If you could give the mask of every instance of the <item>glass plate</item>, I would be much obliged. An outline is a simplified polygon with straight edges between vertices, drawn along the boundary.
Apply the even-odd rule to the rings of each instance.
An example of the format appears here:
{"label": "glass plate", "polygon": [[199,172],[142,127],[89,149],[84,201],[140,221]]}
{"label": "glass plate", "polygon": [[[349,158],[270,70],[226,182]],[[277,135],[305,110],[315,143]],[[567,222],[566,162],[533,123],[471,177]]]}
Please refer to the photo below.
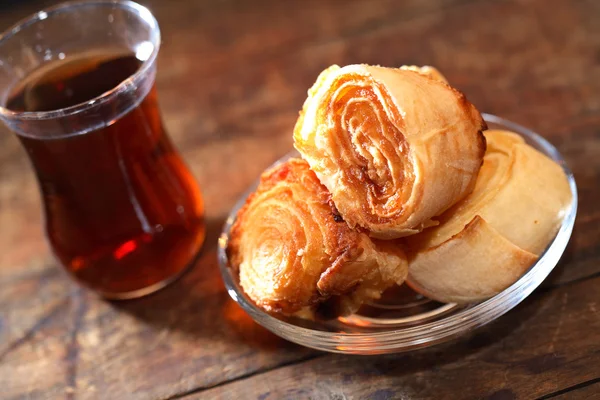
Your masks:
{"label": "glass plate", "polygon": [[[250,193],[255,190],[258,180],[232,209],[219,240],[218,255],[222,276],[229,294],[256,322],[283,338],[301,345],[324,351],[353,354],[377,354],[401,352],[426,347],[449,340],[490,322],[512,309],[533,292],[556,266],[566,247],[571,235],[577,211],[577,191],[574,177],[557,149],[536,133],[519,125],[490,114],[482,114],[490,129],[500,129],[512,131],[522,135],[528,143],[561,165],[568,179],[572,193],[572,201],[556,237],[528,272],[511,286],[492,298],[482,302],[468,305],[444,304],[430,300],[413,292],[405,285],[389,290],[377,303],[364,305],[355,315],[327,321],[311,321],[269,314],[256,306],[245,294],[239,284],[237,275],[230,266],[226,251],[230,229],[238,211]],[[275,165],[299,154],[293,152],[278,160]]]}

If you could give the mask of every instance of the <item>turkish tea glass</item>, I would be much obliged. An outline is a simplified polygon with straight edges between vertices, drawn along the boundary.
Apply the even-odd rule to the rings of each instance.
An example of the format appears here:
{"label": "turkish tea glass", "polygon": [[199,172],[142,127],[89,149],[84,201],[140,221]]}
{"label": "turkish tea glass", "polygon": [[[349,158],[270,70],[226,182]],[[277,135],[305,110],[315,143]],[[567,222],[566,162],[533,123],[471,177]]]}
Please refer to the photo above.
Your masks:
{"label": "turkish tea glass", "polygon": [[123,299],[138,297],[156,291],[180,275],[195,259],[202,245],[205,233],[203,201],[198,184],[171,142],[161,120],[155,86],[156,60],[160,44],[160,32],[157,22],[149,10],[133,2],[103,1],[67,2],[37,13],[0,35],[0,118],[17,136],[28,154],[39,184],[45,217],[47,238],[56,257],[77,281],[108,298]]}

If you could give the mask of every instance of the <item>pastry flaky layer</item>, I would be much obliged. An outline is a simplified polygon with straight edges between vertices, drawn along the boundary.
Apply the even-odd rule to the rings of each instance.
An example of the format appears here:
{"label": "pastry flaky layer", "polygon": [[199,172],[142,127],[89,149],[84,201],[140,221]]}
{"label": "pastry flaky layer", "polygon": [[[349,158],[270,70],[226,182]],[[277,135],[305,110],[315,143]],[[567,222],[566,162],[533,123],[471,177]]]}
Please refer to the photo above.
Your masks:
{"label": "pastry flaky layer", "polygon": [[290,314],[303,313],[312,309],[318,304],[334,296],[341,301],[343,313],[352,313],[365,301],[378,298],[383,290],[395,284],[402,284],[407,276],[407,260],[402,250],[388,243],[374,241],[365,234],[350,229],[339,214],[332,202],[330,194],[304,160],[292,159],[265,172],[256,191],[248,199],[245,205],[239,212],[231,231],[228,249],[232,265],[239,269],[240,283],[247,295],[259,306],[268,311]]}
{"label": "pastry flaky layer", "polygon": [[432,224],[431,218],[439,215],[468,194],[473,188],[485,150],[485,141],[481,131],[487,127],[479,112],[460,92],[450,87],[436,69],[414,67],[388,68],[359,65],[341,67],[333,66],[323,71],[310,91],[294,130],[295,146],[331,194],[336,207],[350,227],[362,227],[374,238],[391,239],[414,234]]}
{"label": "pastry flaky layer", "polygon": [[571,191],[565,173],[559,165],[524,142],[523,138],[516,134],[504,131],[490,130],[485,132],[487,143],[487,152],[473,192],[439,218],[439,225],[405,239],[411,251],[408,282],[414,289],[431,298],[444,302],[468,303],[482,300],[493,296],[510,286],[522,276],[554,238],[572,201]]}

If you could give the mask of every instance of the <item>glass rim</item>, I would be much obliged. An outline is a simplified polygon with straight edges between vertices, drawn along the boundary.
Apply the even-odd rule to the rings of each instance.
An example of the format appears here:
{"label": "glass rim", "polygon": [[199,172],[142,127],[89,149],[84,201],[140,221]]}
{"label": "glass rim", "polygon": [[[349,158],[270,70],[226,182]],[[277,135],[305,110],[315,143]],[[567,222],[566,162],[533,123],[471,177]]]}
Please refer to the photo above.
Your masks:
{"label": "glass rim", "polygon": [[[450,340],[495,320],[512,309],[532,293],[553,270],[565,250],[571,236],[577,212],[578,198],[577,187],[573,174],[560,152],[547,140],[533,131],[518,124],[491,114],[481,113],[486,122],[496,124],[514,131],[523,137],[535,143],[549,157],[560,165],[566,175],[572,195],[571,205],[566,211],[557,234],[532,266],[516,282],[493,297],[458,311],[441,319],[409,327],[390,327],[386,330],[374,332],[344,332],[327,330],[316,327],[305,327],[281,319],[262,310],[249,299],[237,282],[230,265],[226,250],[229,238],[229,230],[236,218],[237,212],[245,202],[247,197],[256,187],[257,181],[242,195],[233,207],[226,221],[218,241],[218,261],[221,274],[228,294],[256,322],[277,335],[295,343],[318,350],[344,354],[367,355],[404,352],[426,347]],[[270,166],[274,167],[293,154],[289,153]]]}
{"label": "glass rim", "polygon": [[13,120],[46,120],[72,116],[78,114],[96,106],[106,103],[122,93],[126,92],[144,77],[156,60],[160,48],[161,40],[160,29],[157,20],[148,8],[130,0],[95,0],[91,1],[81,0],[74,0],[61,3],[41,10],[22,19],[4,31],[0,35],[0,46],[18,35],[21,30],[34,24],[47,19],[52,15],[71,12],[74,8],[113,7],[128,10],[148,24],[151,29],[151,34],[149,39],[153,46],[152,51],[135,73],[129,76],[115,87],[89,100],[71,106],[49,111],[14,111],[7,108],[0,102],[0,119]]}

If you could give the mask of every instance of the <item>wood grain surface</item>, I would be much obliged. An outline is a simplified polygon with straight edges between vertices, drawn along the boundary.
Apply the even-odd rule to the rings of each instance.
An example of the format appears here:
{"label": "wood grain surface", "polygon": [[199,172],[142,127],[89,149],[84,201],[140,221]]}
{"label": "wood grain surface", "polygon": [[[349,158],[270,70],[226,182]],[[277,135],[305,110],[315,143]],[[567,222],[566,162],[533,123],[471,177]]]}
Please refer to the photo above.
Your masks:
{"label": "wood grain surface", "polygon": [[[118,303],[105,302],[73,283],[54,261],[44,240],[40,202],[36,183],[24,151],[12,134],[0,126],[0,399],[167,399],[171,398],[350,399],[594,399],[600,394],[600,2],[596,0],[414,0],[324,1],[154,0],[146,2],[161,24],[163,39],[157,85],[166,126],[203,188],[207,209],[208,236],[204,251],[193,269],[176,283],[148,298]],[[390,66],[435,64],[480,110],[505,117],[541,133],[563,153],[575,175],[580,195],[578,216],[572,240],[558,267],[539,290],[514,310],[488,326],[454,342],[407,354],[363,358],[324,354],[287,343],[259,327],[226,295],[216,261],[216,239],[230,207],[264,168],[291,149],[291,131],[309,86],[325,66],[359,62]],[[0,30],[52,1],[0,1]]]}

